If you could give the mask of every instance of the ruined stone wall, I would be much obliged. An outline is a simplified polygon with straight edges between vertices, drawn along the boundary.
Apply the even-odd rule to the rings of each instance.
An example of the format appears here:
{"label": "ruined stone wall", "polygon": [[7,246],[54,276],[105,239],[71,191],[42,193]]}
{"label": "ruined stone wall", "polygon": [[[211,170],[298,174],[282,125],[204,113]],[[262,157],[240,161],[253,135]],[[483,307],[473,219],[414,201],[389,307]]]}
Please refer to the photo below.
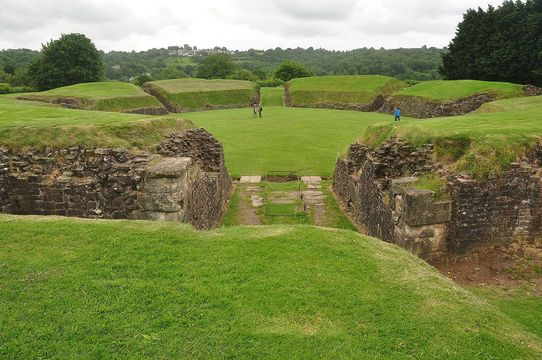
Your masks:
{"label": "ruined stone wall", "polygon": [[394,108],[399,107],[403,115],[418,118],[430,118],[463,115],[474,111],[484,104],[496,100],[496,96],[489,93],[483,93],[471,96],[450,102],[440,102],[413,96],[394,96],[386,100],[378,112],[393,114]]}
{"label": "ruined stone wall", "polygon": [[415,149],[397,139],[392,139],[374,152],[359,144],[352,145],[346,157],[338,160],[333,179],[333,189],[354,220],[364,228],[368,234],[399,245],[414,252],[424,259],[433,260],[448,254],[462,254],[487,247],[509,246],[517,242],[526,245],[542,246],[542,151],[542,147],[534,152],[531,160],[516,164],[506,174],[483,180],[475,180],[463,175],[448,175],[449,200],[437,201],[432,191],[416,189],[412,186],[418,175],[436,171],[431,159],[432,147],[428,145],[420,149]]}
{"label": "ruined stone wall", "polygon": [[542,178],[538,169],[525,164],[515,164],[514,168],[502,176],[484,180],[474,180],[467,177],[454,177],[450,179],[450,185],[453,203],[452,221],[450,225],[449,248],[456,253],[462,253],[477,247],[509,245],[515,242],[519,242],[526,245],[541,245],[542,233]]}
{"label": "ruined stone wall", "polygon": [[[218,225],[230,192],[231,184],[224,161],[221,145],[204,130],[196,129],[189,132],[172,134],[170,138],[157,146],[158,154],[142,152],[135,153],[122,149],[87,149],[79,147],[33,151],[12,151],[8,149],[0,149],[0,211],[17,214],[57,215],[91,218],[119,219],[123,218],[161,220],[187,222],[204,229]],[[178,149],[167,154],[160,151],[165,147],[172,148],[175,143]],[[213,149],[212,154],[203,154],[201,149]]]}
{"label": "ruined stone wall", "polygon": [[368,234],[399,245],[411,250],[420,256],[427,259],[438,257],[442,253],[446,234],[444,223],[450,221],[451,203],[435,201],[433,192],[413,189],[408,185],[418,179],[414,176],[432,171],[432,146],[426,146],[418,150],[395,138],[383,144],[379,149],[372,151],[360,144],[355,144],[351,146],[346,157],[338,160],[333,179],[333,188],[338,197],[353,218]]}

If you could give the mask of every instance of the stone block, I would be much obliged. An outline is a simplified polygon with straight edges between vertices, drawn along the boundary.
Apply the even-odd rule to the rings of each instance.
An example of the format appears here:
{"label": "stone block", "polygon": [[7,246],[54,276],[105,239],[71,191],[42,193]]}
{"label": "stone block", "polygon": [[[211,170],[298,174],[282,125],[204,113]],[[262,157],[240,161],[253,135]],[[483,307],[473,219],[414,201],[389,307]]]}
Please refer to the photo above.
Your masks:
{"label": "stone block", "polygon": [[408,189],[403,191],[403,213],[405,217],[405,222],[411,226],[418,226],[442,223],[447,222],[451,220],[451,202],[447,201],[434,203],[434,192],[428,190],[414,189]]}
{"label": "stone block", "polygon": [[161,161],[160,162],[150,166],[147,169],[147,178],[178,178],[182,176],[186,171],[188,167],[193,163],[191,158],[184,157],[182,158],[166,158]]}

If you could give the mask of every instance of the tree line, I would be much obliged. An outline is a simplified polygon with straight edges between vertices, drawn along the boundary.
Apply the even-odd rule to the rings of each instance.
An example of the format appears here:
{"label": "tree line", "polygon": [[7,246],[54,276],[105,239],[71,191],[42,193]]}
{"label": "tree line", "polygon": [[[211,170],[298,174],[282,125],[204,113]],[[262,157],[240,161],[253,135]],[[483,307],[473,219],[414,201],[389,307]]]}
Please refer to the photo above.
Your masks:
{"label": "tree line", "polygon": [[506,1],[497,8],[490,6],[485,10],[480,8],[468,10],[464,15],[462,21],[458,26],[455,38],[451,41],[448,52],[444,54],[442,66],[440,70],[443,76],[449,79],[471,79],[495,81],[503,81],[542,86],[542,0],[527,0],[526,2],[518,1]]}
{"label": "tree line", "polygon": [[[83,81],[114,80],[140,83],[144,81],[188,77],[218,78],[226,78],[255,81],[263,86],[275,86],[291,76],[376,74],[392,76],[407,80],[425,80],[441,78],[438,72],[441,61],[442,49],[424,47],[416,49],[397,49],[391,50],[366,48],[349,51],[335,51],[309,48],[232,51],[218,47],[209,53],[199,52],[194,56],[181,56],[170,49],[154,49],[138,52],[112,51],[107,53],[97,50],[92,41],[81,34],[65,34],[59,39],[51,41],[43,46],[41,52],[25,49],[10,49],[0,51],[0,83],[8,83],[14,86],[29,86],[38,89],[45,89],[62,84],[75,83],[76,79],[70,79],[64,73],[69,68],[68,74],[80,76],[77,80]],[[87,62],[78,66],[71,59],[84,58]],[[72,47],[72,51],[55,51]],[[65,55],[56,55],[57,52]]]}

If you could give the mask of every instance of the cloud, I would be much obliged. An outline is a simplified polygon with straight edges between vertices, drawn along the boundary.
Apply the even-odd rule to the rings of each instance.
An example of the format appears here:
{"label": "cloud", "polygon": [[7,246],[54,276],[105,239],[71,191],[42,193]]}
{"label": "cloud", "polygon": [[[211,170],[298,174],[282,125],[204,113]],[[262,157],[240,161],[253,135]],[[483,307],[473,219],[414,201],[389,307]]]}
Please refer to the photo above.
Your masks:
{"label": "cloud", "polygon": [[112,0],[58,0],[45,2],[41,0],[0,0],[1,17],[0,22],[0,48],[15,48],[26,47],[38,49],[40,44],[59,37],[61,33],[80,32],[90,37],[101,50],[139,50],[187,43],[201,47],[220,45],[235,49],[309,46],[333,49],[349,49],[367,46],[381,47],[446,46],[452,38],[463,13],[469,8],[478,6],[487,7],[487,2],[497,6],[503,0],[443,0],[430,2],[419,0],[280,0],[264,1],[242,0],[202,0],[189,2],[174,0],[134,0],[130,1]]}

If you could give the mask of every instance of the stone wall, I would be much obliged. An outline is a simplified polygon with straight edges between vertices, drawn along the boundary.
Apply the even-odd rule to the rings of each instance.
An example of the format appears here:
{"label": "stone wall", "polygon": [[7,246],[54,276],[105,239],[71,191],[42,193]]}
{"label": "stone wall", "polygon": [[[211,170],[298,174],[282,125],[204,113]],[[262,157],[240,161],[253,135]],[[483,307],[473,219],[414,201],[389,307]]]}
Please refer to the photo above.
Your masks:
{"label": "stone wall", "polygon": [[386,100],[383,105],[378,111],[380,112],[392,114],[395,108],[400,107],[402,115],[418,118],[430,118],[450,116],[456,116],[466,114],[476,110],[481,106],[486,103],[496,100],[496,96],[489,93],[477,94],[451,102],[439,102],[424,98],[412,96],[394,96]]}
{"label": "stone wall", "polygon": [[[80,148],[15,151],[0,148],[0,211],[21,214],[56,215],[92,218],[119,219],[145,219],[187,222],[202,230],[218,225],[228,199],[231,183],[224,162],[222,147],[212,136],[202,129],[194,129],[183,133],[172,134],[169,139],[158,145],[156,154],[145,152],[130,152],[125,149],[90,149]],[[208,155],[204,149],[213,149]]]}
{"label": "stone wall", "polygon": [[421,174],[428,174],[437,170],[432,161],[432,146],[428,145],[416,150],[398,139],[391,139],[378,149],[373,151],[360,144],[352,144],[345,158],[338,160],[333,179],[333,188],[339,199],[353,218],[368,234],[399,245],[410,250],[427,260],[434,260],[447,255],[460,255],[469,251],[498,246],[510,246],[517,243],[542,247],[542,170],[539,163],[542,163],[542,149],[534,151],[530,161],[516,164],[504,175],[484,180],[475,180],[463,175],[448,175],[447,180],[448,200],[438,201],[432,191],[416,189],[413,184]]}
{"label": "stone wall", "polygon": [[527,245],[541,245],[542,233],[542,177],[538,168],[525,163],[518,163],[508,172],[502,176],[484,180],[474,180],[464,176],[450,178],[450,185],[453,203],[452,221],[450,225],[449,247],[453,252],[460,253],[479,247],[509,245],[517,242]]}
{"label": "stone wall", "polygon": [[438,257],[445,251],[446,223],[450,221],[451,213],[451,205],[449,201],[436,201],[432,191],[412,189],[412,183],[417,180],[416,175],[431,172],[434,168],[432,161],[432,145],[416,149],[394,137],[376,150],[372,151],[360,144],[355,144],[351,146],[346,157],[338,160],[333,179],[333,188],[339,199],[354,219],[368,234],[399,245],[411,250],[423,258],[430,259]]}

